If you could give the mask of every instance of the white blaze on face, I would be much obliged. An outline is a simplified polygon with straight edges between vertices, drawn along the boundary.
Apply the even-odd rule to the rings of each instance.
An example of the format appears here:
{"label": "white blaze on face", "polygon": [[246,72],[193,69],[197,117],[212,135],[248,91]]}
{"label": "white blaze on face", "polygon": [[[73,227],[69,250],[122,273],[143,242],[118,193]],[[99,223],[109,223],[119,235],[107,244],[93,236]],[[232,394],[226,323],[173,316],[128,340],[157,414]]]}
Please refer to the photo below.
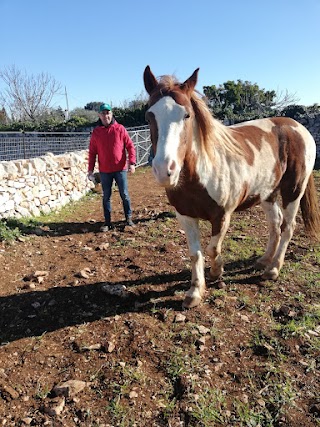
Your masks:
{"label": "white blaze on face", "polygon": [[178,148],[180,143],[180,139],[184,124],[184,119],[186,112],[186,108],[176,103],[172,97],[168,96],[164,96],[151,107],[147,110],[154,114],[158,130],[158,137],[156,155],[152,163],[154,175],[159,183],[164,186],[173,186],[177,184],[181,167],[178,157]]}

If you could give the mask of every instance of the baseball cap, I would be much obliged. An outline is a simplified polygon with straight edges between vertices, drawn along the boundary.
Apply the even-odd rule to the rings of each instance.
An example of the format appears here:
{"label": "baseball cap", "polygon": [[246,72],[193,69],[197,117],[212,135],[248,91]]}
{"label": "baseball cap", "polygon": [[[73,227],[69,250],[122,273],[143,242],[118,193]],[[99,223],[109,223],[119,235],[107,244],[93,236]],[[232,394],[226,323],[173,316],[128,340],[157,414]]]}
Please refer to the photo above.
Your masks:
{"label": "baseball cap", "polygon": [[112,109],[110,105],[106,103],[102,103],[104,104],[101,104],[99,108],[99,112],[101,112],[105,110],[112,111]]}

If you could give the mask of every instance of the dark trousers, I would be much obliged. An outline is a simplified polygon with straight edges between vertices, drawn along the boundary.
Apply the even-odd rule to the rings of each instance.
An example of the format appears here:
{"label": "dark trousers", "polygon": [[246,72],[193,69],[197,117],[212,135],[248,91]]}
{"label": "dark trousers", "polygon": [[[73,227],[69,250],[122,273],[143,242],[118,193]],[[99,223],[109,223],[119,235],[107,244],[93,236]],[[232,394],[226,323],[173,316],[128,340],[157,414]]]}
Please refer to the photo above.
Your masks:
{"label": "dark trousers", "polygon": [[130,197],[128,192],[127,171],[119,171],[121,172],[106,173],[100,172],[101,182],[103,193],[103,206],[105,221],[106,223],[110,223],[111,219],[111,198],[113,181],[115,180],[119,190],[120,195],[122,200],[123,208],[126,219],[132,216]]}

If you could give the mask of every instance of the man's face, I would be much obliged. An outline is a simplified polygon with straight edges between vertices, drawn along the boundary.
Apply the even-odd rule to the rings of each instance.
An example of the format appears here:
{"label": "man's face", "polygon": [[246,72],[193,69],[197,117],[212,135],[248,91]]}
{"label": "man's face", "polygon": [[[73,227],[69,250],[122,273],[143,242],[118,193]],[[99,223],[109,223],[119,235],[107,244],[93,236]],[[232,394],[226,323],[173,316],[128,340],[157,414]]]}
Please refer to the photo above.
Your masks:
{"label": "man's face", "polygon": [[107,110],[103,110],[103,111],[99,113],[99,117],[101,121],[104,126],[109,126],[112,120],[113,115],[112,111]]}

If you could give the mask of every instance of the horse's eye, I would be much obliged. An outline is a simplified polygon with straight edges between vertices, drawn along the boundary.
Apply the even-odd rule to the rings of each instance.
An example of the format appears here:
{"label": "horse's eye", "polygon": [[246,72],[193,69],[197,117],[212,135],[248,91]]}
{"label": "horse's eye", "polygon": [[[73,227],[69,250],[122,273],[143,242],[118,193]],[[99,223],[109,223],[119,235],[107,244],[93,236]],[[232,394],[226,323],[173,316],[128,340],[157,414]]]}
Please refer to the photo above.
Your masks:
{"label": "horse's eye", "polygon": [[190,118],[190,114],[188,113],[187,112],[184,116],[184,119],[186,119]]}

